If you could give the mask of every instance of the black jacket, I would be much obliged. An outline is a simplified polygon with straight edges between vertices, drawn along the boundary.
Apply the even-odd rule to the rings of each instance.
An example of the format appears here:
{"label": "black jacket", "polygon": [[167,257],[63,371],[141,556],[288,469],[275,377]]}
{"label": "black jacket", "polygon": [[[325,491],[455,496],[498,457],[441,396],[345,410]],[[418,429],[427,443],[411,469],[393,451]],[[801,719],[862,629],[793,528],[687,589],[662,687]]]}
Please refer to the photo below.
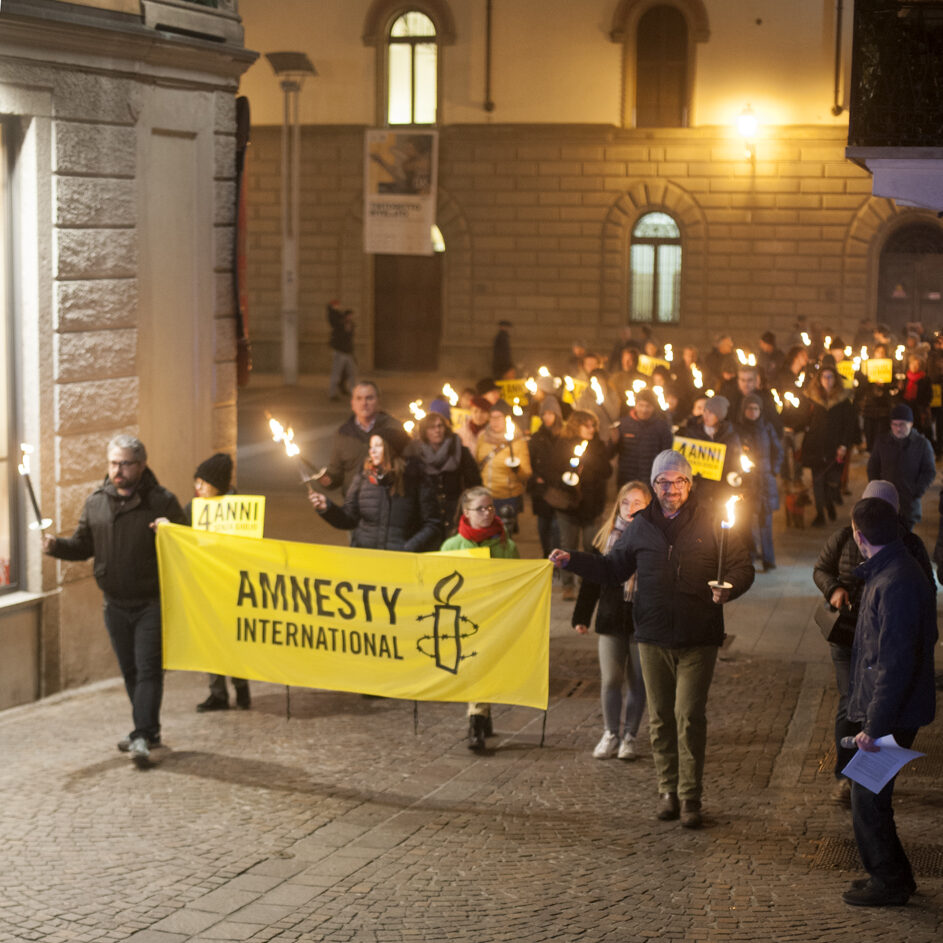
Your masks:
{"label": "black jacket", "polygon": [[[459,499],[464,490],[481,484],[481,477],[477,462],[455,433],[446,433],[449,437],[449,458],[457,460],[457,467],[446,470],[437,469],[422,460],[421,445],[419,441],[413,441],[406,451],[407,460],[414,461],[427,487],[431,489],[436,503],[435,519],[447,530],[452,524],[457,523],[457,510]],[[442,541],[438,531],[422,549],[437,550]]]}
{"label": "black jacket", "polygon": [[[705,645],[721,646],[724,636],[723,606],[713,603],[709,582],[717,578],[719,537],[709,512],[690,497],[676,519],[678,530],[674,543],[669,545],[663,529],[655,521],[655,515],[663,516],[657,500],[636,514],[613,549],[603,557],[573,551],[567,568],[586,579],[601,583],[623,583],[637,571],[637,580],[633,611],[636,641],[666,648],[678,648]],[[723,578],[732,585],[731,599],[744,594],[753,583],[755,573],[747,548],[733,531],[727,543]]]}
{"label": "black jacket", "polygon": [[935,716],[934,649],[938,636],[934,593],[919,566],[897,539],[857,568],[856,575],[865,581],[853,648],[847,713],[850,720],[861,722],[863,731],[875,739],[900,728],[911,729],[930,723]]}
{"label": "black jacket", "polygon": [[362,470],[356,474],[347,494],[342,508],[329,501],[327,509],[320,514],[332,527],[354,531],[351,537],[351,547],[419,552],[428,546],[441,543],[442,526],[437,516],[438,512],[434,490],[428,481],[423,479],[415,463],[409,462],[404,471],[403,494],[396,494],[392,488],[392,478],[388,475],[384,481],[373,481]]}
{"label": "black jacket", "polygon": [[619,487],[632,480],[649,482],[653,461],[660,452],[671,448],[673,439],[671,428],[662,414],[656,413],[646,421],[639,420],[632,409],[620,422],[619,429],[617,480]]}
{"label": "black jacket", "polygon": [[364,431],[358,424],[353,414],[338,428],[334,438],[331,457],[326,472],[331,480],[331,488],[341,488],[342,493],[346,494],[355,475],[363,465],[368,453],[369,440],[374,433],[388,441],[394,453],[401,454],[409,444],[410,438],[399,421],[385,411],[379,411],[376,416],[373,428],[369,431]]}
{"label": "black jacket", "polygon": [[[633,634],[632,601],[625,598],[625,585],[620,583],[600,584],[584,578],[581,582],[571,621],[572,626],[582,625],[589,626],[596,609],[595,630],[598,634],[615,635],[627,638]],[[595,548],[591,552],[596,555],[601,555]]]}
{"label": "black jacket", "polygon": [[176,497],[159,485],[152,471],[145,466],[139,486],[131,496],[122,498],[107,477],[86,501],[73,537],[57,538],[50,555],[65,560],[83,560],[94,556],[94,576],[106,599],[127,603],[152,601],[160,597],[155,534],[149,526],[156,518],[165,517],[174,523],[184,524],[184,513]]}
{"label": "black jacket", "polygon": [[936,472],[933,448],[929,441],[913,428],[905,439],[898,439],[889,432],[878,437],[874,444],[867,466],[868,480],[883,479],[892,482],[897,489],[900,502],[900,517],[909,527],[921,519],[921,498],[935,478]]}
{"label": "black jacket", "polygon": [[[829,536],[818,557],[813,570],[813,579],[827,602],[836,589],[843,588],[848,592],[850,608],[844,615],[843,622],[852,632],[857,621],[864,582],[856,573],[857,568],[863,563],[864,559],[853,537],[852,527],[848,525],[836,531]],[[901,527],[900,536],[907,550],[920,566],[931,586],[935,585],[931,566],[926,548],[919,537]]]}
{"label": "black jacket", "polygon": [[554,433],[544,424],[527,440],[532,472],[526,486],[532,497],[534,516],[553,517],[554,509],[543,498],[547,484],[551,479],[554,446],[559,436]]}

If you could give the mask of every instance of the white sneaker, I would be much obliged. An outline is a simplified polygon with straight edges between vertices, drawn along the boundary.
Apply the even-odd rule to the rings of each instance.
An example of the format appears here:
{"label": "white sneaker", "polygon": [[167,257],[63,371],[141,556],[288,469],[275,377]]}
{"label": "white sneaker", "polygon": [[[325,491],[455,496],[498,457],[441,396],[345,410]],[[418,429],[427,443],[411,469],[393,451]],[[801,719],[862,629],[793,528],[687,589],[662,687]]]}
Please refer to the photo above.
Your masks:
{"label": "white sneaker", "polygon": [[616,755],[619,748],[619,739],[617,735],[607,730],[602,737],[594,749],[592,754],[594,758],[603,759],[611,758]]}
{"label": "white sneaker", "polygon": [[131,742],[128,752],[133,762],[139,767],[144,767],[148,765],[150,753],[145,737],[136,737]]}
{"label": "white sneaker", "polygon": [[637,759],[638,755],[636,747],[636,739],[630,734],[626,734],[619,746],[617,756],[621,760],[632,760]]}

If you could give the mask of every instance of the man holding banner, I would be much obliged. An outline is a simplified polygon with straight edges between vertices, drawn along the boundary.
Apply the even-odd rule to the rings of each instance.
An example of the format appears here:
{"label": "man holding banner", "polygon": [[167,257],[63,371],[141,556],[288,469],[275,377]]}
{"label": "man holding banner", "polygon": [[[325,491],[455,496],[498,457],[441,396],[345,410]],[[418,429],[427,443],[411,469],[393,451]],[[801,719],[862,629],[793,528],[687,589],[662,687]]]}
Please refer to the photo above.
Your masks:
{"label": "man holding banner", "polygon": [[86,501],[73,537],[63,538],[43,535],[43,550],[47,555],[66,560],[84,560],[94,556],[94,576],[105,597],[104,620],[131,700],[134,727],[131,733],[117,744],[120,751],[127,752],[139,767],[148,765],[150,748],[160,744],[160,710],[163,688],[161,613],[155,533],[159,517],[181,525],[185,517],[176,496],[161,486],[148,466],[145,446],[135,436],[119,434],[107,446],[108,476]]}
{"label": "man holding banner", "polygon": [[684,828],[700,828],[702,781],[707,732],[706,703],[718,650],[725,636],[722,604],[745,593],[755,580],[748,548],[732,532],[723,559],[719,559],[716,523],[708,510],[691,497],[693,470],[683,455],[670,449],[659,453],[652,466],[651,479],[656,500],[635,515],[614,547],[604,556],[554,549],[550,561],[599,584],[622,583],[637,573],[633,620],[647,696],[650,735],[660,795],[655,817],[661,820],[680,819]]}

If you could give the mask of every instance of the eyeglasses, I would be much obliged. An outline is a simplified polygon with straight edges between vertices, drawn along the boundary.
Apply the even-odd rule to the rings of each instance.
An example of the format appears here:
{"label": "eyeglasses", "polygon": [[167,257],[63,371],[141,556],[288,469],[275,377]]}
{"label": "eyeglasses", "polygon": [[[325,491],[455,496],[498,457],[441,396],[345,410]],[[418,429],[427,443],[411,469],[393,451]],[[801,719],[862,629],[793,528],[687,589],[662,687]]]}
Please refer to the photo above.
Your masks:
{"label": "eyeglasses", "polygon": [[488,513],[494,511],[494,507],[495,506],[491,505],[484,506],[475,508],[469,508],[467,512],[480,513]]}
{"label": "eyeglasses", "polygon": [[682,477],[673,481],[662,479],[656,479],[653,483],[660,491],[665,492],[675,491],[682,491],[692,483],[687,479]]}

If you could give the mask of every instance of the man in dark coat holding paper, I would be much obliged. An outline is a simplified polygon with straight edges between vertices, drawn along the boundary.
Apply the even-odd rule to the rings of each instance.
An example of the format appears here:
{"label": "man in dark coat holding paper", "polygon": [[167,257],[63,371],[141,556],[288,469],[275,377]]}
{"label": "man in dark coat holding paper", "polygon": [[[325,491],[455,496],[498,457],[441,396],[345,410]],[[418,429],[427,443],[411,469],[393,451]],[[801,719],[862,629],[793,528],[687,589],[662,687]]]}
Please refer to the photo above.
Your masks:
{"label": "man in dark coat holding paper", "polygon": [[612,550],[604,556],[555,549],[548,558],[556,565],[600,584],[621,583],[638,573],[633,610],[634,628],[647,695],[650,734],[659,789],[658,820],[680,819],[682,827],[697,828],[701,826],[701,795],[707,731],[706,703],[718,652],[724,638],[723,604],[749,590],[755,575],[747,547],[732,531],[723,562],[723,585],[716,583],[719,573],[718,520],[691,496],[693,475],[690,464],[679,452],[667,449],[654,458],[650,477],[656,500],[635,515]]}
{"label": "man in dark coat holding paper", "polygon": [[[899,538],[897,516],[890,504],[874,497],[857,502],[852,513],[853,536],[865,560],[855,573],[865,581],[853,643],[848,718],[863,725],[854,740],[861,751],[877,752],[876,739],[891,734],[900,746],[910,748],[919,727],[932,721],[935,713],[933,654],[937,633],[934,587]],[[912,869],[896,832],[892,805],[894,782],[893,777],[877,794],[853,781],[851,793],[853,826],[860,857],[869,877],[855,882],[842,896],[846,903],[858,906],[904,905],[916,889]]]}

